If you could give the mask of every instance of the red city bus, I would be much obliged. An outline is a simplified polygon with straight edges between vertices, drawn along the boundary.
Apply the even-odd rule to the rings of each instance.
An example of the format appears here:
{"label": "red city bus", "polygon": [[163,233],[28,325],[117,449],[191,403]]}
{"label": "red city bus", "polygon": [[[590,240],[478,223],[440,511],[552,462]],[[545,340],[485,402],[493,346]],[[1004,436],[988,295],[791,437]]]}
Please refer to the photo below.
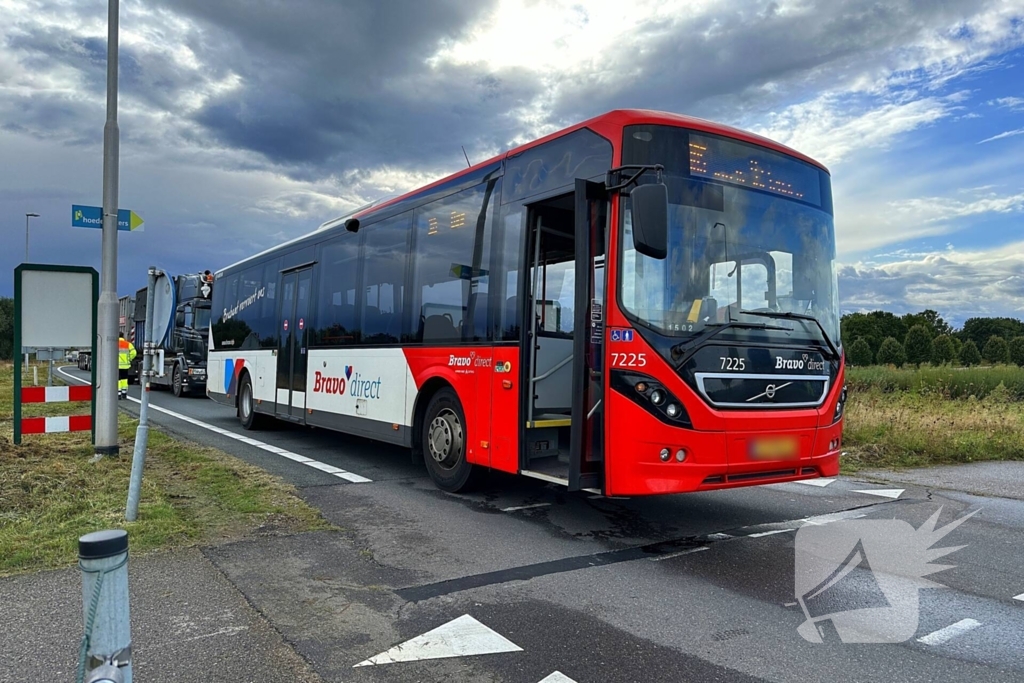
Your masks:
{"label": "red city bus", "polygon": [[406,195],[370,205],[304,236],[221,270],[215,277],[207,391],[211,399],[236,407],[242,425],[251,429],[271,417],[412,447],[441,489],[460,491],[487,467],[608,495],[668,494],[837,475],[845,390],[839,323],[830,174],[806,156],[759,136],[693,118],[651,111],[621,110],[605,114],[527,144]]}

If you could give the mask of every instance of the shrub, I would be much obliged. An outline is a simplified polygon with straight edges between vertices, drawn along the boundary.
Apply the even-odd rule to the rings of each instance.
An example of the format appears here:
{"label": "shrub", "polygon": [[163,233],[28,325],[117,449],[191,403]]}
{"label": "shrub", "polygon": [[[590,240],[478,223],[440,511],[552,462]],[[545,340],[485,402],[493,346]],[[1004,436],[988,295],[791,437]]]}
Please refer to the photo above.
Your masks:
{"label": "shrub", "polygon": [[931,360],[933,364],[938,366],[950,363],[955,359],[955,348],[952,337],[946,335],[942,335],[937,337],[932,341],[931,348]]}
{"label": "shrub", "polygon": [[965,366],[978,365],[981,361],[981,355],[977,348],[977,347],[973,340],[967,340],[962,346],[958,356],[961,363]]}
{"label": "shrub", "polygon": [[1024,367],[1024,337],[1016,337],[1009,342],[1009,357],[1010,361],[1020,367]]}
{"label": "shrub", "polygon": [[877,355],[877,363],[884,365],[893,365],[900,368],[906,361],[906,354],[902,344],[892,337],[888,337],[882,342]]}
{"label": "shrub", "polygon": [[928,329],[923,325],[914,325],[908,332],[904,341],[904,347],[907,362],[919,367],[921,364],[929,361],[931,357],[932,345],[932,340]]}
{"label": "shrub", "polygon": [[962,340],[955,336],[950,336],[954,347],[954,361],[958,360],[963,346]]}
{"label": "shrub", "polygon": [[871,365],[873,361],[873,354],[869,343],[863,338],[857,338],[850,347],[849,356],[850,363],[855,366],[864,367]]}
{"label": "shrub", "polygon": [[1006,363],[1008,359],[1008,345],[1004,338],[997,335],[992,335],[988,340],[982,350],[982,357],[989,362],[993,364]]}

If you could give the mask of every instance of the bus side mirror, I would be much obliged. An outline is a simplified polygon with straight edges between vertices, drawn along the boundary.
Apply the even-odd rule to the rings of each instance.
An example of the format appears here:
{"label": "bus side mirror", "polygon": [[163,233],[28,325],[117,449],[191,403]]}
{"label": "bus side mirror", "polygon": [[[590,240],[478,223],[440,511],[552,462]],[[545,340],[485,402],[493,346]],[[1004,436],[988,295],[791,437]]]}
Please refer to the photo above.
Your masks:
{"label": "bus side mirror", "polygon": [[634,246],[637,251],[649,257],[657,259],[665,259],[667,255],[668,203],[667,187],[662,183],[638,185],[631,191],[632,209],[632,227]]}

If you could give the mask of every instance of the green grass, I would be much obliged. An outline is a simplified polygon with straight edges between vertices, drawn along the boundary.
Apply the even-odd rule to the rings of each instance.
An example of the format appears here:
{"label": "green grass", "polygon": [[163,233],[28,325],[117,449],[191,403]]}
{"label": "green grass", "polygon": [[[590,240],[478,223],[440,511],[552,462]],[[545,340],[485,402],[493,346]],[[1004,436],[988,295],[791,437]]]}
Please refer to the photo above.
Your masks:
{"label": "green grass", "polygon": [[1007,400],[1024,401],[1024,369],[1014,365],[1000,365],[992,367],[973,367],[969,368],[948,366],[936,367],[924,366],[919,369],[908,367],[899,369],[881,366],[847,368],[847,386],[854,392],[877,390],[885,393],[908,392],[920,395],[935,395],[947,399],[985,398],[1002,384],[1005,388]]}
{"label": "green grass", "polygon": [[[67,566],[77,561],[77,538],[87,532],[108,528],[126,528],[133,554],[171,547],[222,542],[261,534],[288,533],[331,528],[316,511],[294,495],[294,489],[263,471],[219,451],[171,438],[151,427],[138,519],[135,523],[123,522],[137,421],[119,416],[119,433],[122,456],[90,462],[93,454],[88,433],[26,435],[21,446],[13,446],[12,401],[13,368],[8,363],[0,366],[0,575]],[[43,404],[41,414],[69,414],[69,404]]]}
{"label": "green grass", "polygon": [[[901,468],[995,460],[1024,460],[1024,402],[1015,401],[1005,386],[988,389],[985,397],[949,398],[947,393],[924,388],[905,390],[882,389],[877,387],[859,388],[854,384],[848,401],[844,431],[844,448],[848,455],[841,459],[843,471],[848,473],[867,468]],[[918,387],[919,378],[912,378],[911,386]]]}

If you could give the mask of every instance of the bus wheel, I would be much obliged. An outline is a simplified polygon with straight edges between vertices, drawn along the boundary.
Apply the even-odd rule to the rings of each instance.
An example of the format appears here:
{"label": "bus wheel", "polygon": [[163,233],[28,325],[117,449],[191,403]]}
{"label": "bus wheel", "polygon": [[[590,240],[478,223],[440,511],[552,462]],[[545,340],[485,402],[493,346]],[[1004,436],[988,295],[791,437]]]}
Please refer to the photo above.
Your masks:
{"label": "bus wheel", "polygon": [[424,416],[422,441],[425,462],[431,477],[438,487],[447,492],[457,492],[467,489],[472,485],[476,468],[467,461],[464,414],[456,394],[451,388],[444,388],[435,393],[428,405]]}
{"label": "bus wheel", "polygon": [[255,410],[255,403],[251,381],[248,374],[244,374],[239,388],[238,399],[238,417],[244,429],[249,430],[257,429],[263,424],[262,416],[257,414]]}

